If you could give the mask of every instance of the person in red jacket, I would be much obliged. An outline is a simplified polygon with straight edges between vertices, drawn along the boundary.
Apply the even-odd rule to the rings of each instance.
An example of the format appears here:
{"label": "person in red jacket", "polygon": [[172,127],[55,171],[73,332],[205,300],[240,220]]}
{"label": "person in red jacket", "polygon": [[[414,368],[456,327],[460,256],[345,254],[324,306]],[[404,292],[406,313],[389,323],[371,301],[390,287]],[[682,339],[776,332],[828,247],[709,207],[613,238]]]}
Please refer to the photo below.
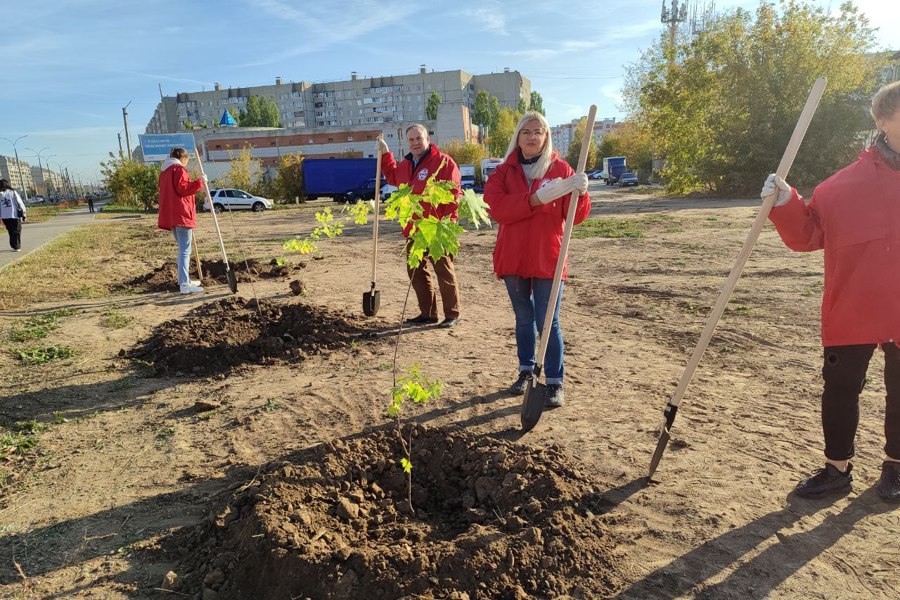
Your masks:
{"label": "person in red jacket", "polygon": [[856,161],[821,183],[807,201],[782,179],[771,174],[760,194],[765,198],[777,193],[770,218],[786,245],[793,250],[805,252],[824,249],[824,284],[821,331],[824,355],[821,415],[825,445],[825,467],[799,483],[795,491],[800,497],[815,497],[850,490],[852,480],[850,459],[856,454],[854,444],[859,418],[859,396],[864,386],[868,365],[877,346],[884,352],[886,397],[884,462],[876,493],[885,500],[900,502],[900,305],[900,81],[883,87],[873,98],[871,112],[878,130],[874,144],[862,151]]}
{"label": "person in red jacket", "polygon": [[[540,112],[530,111],[521,118],[511,139],[504,162],[498,166],[486,183],[484,199],[489,206],[489,214],[499,225],[493,257],[495,275],[505,282],[515,316],[515,331],[520,375],[508,390],[515,395],[522,394],[535,366],[536,331],[544,332],[544,321],[563,236],[563,228],[569,207],[571,191],[580,191],[575,219],[576,224],[586,220],[590,210],[587,175],[577,173],[553,151],[548,122]],[[564,265],[561,282],[549,334],[549,341],[544,366],[547,384],[551,391],[547,407],[562,406],[564,399],[562,386],[564,375],[563,358],[564,344],[559,322],[559,313],[566,270]]]}
{"label": "person in red jacket", "polygon": [[[419,123],[406,128],[406,136],[410,152],[398,164],[383,139],[376,141],[376,152],[382,155],[382,171],[389,184],[396,186],[407,183],[415,194],[421,194],[429,178],[434,174],[437,181],[451,181],[455,183],[454,195],[457,199],[461,194],[459,169],[451,157],[441,151],[431,142],[426,128]],[[439,325],[445,328],[453,327],[458,322],[460,314],[460,301],[453,256],[446,256],[436,262],[431,260],[439,288],[445,318]],[[437,300],[432,278],[427,268],[427,260],[415,269],[406,268],[419,304],[420,315],[407,319],[407,323],[418,324],[438,323]],[[425,203],[423,217],[434,216],[439,219],[448,216],[454,221],[458,220],[458,203],[444,204],[436,207]],[[403,229],[403,236],[408,237],[412,228],[412,222]],[[412,242],[407,242],[406,250],[408,254]]]}
{"label": "person in red jacket", "polygon": [[183,148],[174,148],[170,154],[170,158],[163,162],[159,179],[159,205],[158,228],[172,230],[178,245],[178,257],[177,264],[179,289],[182,294],[204,292],[199,281],[192,281],[189,277],[189,264],[193,230],[196,226],[196,209],[194,195],[203,188],[207,181],[205,174],[197,180],[191,181],[186,167],[189,160],[189,153]]}

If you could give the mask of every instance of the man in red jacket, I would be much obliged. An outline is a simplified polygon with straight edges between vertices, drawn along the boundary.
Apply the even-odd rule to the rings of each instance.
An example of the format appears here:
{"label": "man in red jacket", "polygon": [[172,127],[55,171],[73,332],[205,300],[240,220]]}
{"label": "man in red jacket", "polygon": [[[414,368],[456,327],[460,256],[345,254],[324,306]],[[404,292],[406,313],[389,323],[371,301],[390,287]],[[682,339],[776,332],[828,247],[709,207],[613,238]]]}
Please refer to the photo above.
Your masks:
{"label": "man in red jacket", "polygon": [[[453,159],[431,144],[427,130],[423,125],[415,124],[407,128],[406,135],[410,152],[398,164],[383,140],[376,141],[376,153],[382,154],[382,168],[385,178],[392,185],[408,184],[414,194],[421,194],[429,178],[435,173],[437,181],[451,181],[455,183],[454,195],[457,199],[461,195],[459,170]],[[437,280],[445,317],[439,327],[452,328],[458,321],[460,313],[459,291],[455,271],[453,256],[446,256],[435,262],[431,260]],[[437,300],[432,278],[427,268],[427,261],[423,261],[417,269],[406,267],[419,303],[420,315],[407,319],[407,323],[418,324],[438,323]],[[424,217],[434,216],[439,219],[448,216],[455,222],[458,218],[458,203],[436,206],[424,204]],[[412,222],[403,231],[404,236],[408,237],[412,227]],[[406,248],[408,253],[412,242],[408,242]]]}
{"label": "man in red jacket", "polygon": [[189,153],[183,148],[174,148],[170,154],[170,158],[163,162],[159,179],[159,205],[158,228],[172,230],[178,245],[178,253],[177,268],[180,293],[185,294],[204,292],[199,281],[189,280],[189,264],[192,239],[192,231],[196,226],[196,209],[194,195],[203,188],[207,181],[205,174],[199,179],[192,181],[186,168],[189,160]]}
{"label": "man in red jacket", "polygon": [[864,386],[868,365],[877,346],[884,350],[886,396],[884,461],[876,493],[885,500],[900,502],[900,313],[900,81],[883,87],[873,98],[871,112],[879,132],[874,144],[860,153],[858,160],[821,183],[808,202],[782,179],[771,174],[761,193],[764,198],[777,194],[770,217],[786,245],[797,252],[824,249],[824,285],[821,334],[824,352],[822,408],[821,414],[825,444],[825,467],[798,484],[795,492],[803,498],[850,490],[854,442],[859,419],[859,396]]}

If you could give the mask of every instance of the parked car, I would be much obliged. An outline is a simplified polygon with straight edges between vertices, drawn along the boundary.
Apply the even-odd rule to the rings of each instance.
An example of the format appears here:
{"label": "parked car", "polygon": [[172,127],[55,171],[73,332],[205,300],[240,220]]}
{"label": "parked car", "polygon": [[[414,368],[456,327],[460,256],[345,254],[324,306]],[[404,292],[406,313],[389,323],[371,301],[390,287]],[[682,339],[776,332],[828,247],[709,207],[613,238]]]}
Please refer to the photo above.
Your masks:
{"label": "parked car", "polygon": [[[252,195],[240,189],[214,189],[209,191],[216,212],[220,213],[225,210],[251,210],[255,212],[259,212],[266,209],[271,209],[273,205],[273,201],[269,199]],[[210,210],[209,199],[204,200],[203,209],[208,211]]]}
{"label": "parked car", "polygon": [[[335,201],[347,203],[356,203],[362,200],[370,200],[374,199],[375,187],[375,177],[364,182],[355,188],[342,195],[335,197]],[[383,181],[380,190],[381,201],[384,202],[393,192],[397,191],[398,188]]]}
{"label": "parked car", "polygon": [[631,171],[626,171],[621,173],[616,182],[616,185],[623,187],[628,186],[635,186],[639,185],[639,180]]}
{"label": "parked car", "polygon": [[588,174],[589,179],[596,180],[605,179],[605,172],[601,170],[596,170],[589,173]]}

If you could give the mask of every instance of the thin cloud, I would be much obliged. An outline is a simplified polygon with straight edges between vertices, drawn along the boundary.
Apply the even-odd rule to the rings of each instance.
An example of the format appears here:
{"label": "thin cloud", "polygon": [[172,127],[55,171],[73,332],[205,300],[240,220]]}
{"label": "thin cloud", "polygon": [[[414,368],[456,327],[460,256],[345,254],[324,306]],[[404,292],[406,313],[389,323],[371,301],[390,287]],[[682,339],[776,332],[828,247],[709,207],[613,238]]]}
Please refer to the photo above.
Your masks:
{"label": "thin cloud", "polygon": [[504,36],[508,36],[509,32],[507,29],[506,18],[502,7],[499,2],[487,2],[485,5],[475,9],[468,9],[462,13],[467,17],[473,19],[475,23],[480,24],[480,29],[498,34]]}
{"label": "thin cloud", "polygon": [[290,21],[302,27],[304,42],[283,52],[272,54],[263,59],[242,64],[241,67],[256,67],[276,63],[288,58],[320,51],[327,47],[351,41],[365,34],[405,19],[415,13],[417,9],[413,8],[408,1],[378,2],[370,0],[351,0],[343,4],[338,12],[329,4],[306,6],[303,10],[296,8],[281,0],[247,0],[250,6],[264,11],[284,21]]}

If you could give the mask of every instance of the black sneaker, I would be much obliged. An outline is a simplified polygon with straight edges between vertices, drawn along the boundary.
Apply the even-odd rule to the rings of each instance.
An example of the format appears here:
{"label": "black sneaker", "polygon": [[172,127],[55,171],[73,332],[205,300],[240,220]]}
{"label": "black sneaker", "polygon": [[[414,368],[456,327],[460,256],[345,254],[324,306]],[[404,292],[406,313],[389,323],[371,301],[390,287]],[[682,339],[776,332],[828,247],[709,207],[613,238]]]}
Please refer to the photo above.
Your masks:
{"label": "black sneaker", "polygon": [[882,473],[876,489],[878,496],[886,501],[893,502],[900,502],[900,463],[892,461],[884,461],[882,465]]}
{"label": "black sneaker", "polygon": [[561,384],[547,384],[549,394],[545,403],[545,408],[558,408],[563,406],[564,402],[564,392]]}
{"label": "black sneaker", "polygon": [[533,373],[531,370],[520,371],[518,378],[509,388],[509,393],[513,395],[520,395],[524,394],[529,379]]}
{"label": "black sneaker", "polygon": [[847,491],[851,488],[852,478],[852,465],[848,465],[847,472],[841,473],[833,464],[827,463],[825,468],[819,470],[813,475],[797,484],[794,492],[799,496],[805,498],[814,498],[837,492]]}

